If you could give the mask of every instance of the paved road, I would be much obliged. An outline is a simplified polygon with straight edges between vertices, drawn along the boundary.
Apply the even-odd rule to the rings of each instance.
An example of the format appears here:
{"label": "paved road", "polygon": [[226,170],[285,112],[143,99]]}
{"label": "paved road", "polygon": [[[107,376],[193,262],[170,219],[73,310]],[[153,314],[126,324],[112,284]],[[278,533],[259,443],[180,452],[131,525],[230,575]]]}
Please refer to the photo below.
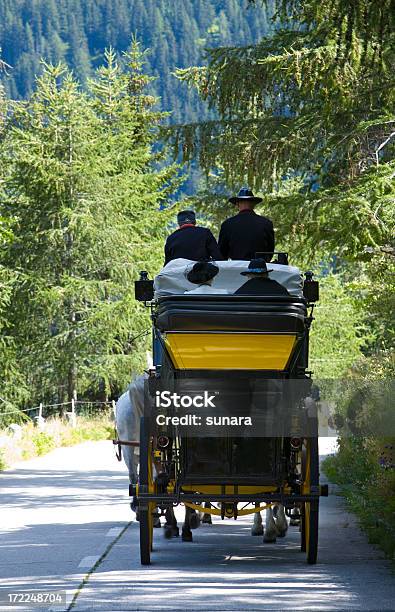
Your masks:
{"label": "paved road", "polygon": [[380,553],[368,545],[352,517],[344,511],[341,498],[334,494],[321,502],[319,565],[307,566],[300,550],[298,528],[290,528],[287,537],[274,544],[265,544],[249,535],[250,518],[223,522],[216,520],[213,526],[203,526],[194,533],[194,543],[183,543],[179,540],[166,541],[156,530],[152,567],[142,569],[139,563],[138,524],[132,522],[126,494],[127,478],[122,466],[116,462],[111,444],[107,442],[94,442],[67,449],[59,449],[44,457],[20,464],[12,470],[0,475],[0,593],[41,589],[67,589],[69,604],[55,609],[66,610],[79,589],[73,611],[213,610],[395,610],[395,575]]}

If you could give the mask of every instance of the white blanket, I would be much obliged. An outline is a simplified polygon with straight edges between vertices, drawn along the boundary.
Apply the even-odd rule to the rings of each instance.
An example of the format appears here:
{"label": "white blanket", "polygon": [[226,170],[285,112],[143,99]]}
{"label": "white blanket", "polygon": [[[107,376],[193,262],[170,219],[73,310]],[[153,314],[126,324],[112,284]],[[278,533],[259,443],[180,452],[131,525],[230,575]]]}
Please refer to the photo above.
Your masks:
{"label": "white blanket", "polygon": [[[197,288],[194,284],[189,282],[184,273],[191,268],[195,262],[188,260],[179,258],[171,261],[165,266],[155,278],[154,284],[155,294],[156,298],[163,296],[178,294],[184,294],[185,291],[189,291]],[[220,289],[222,294],[225,289],[227,293],[232,294],[249,279],[245,276],[241,275],[242,272],[247,270],[249,262],[232,260],[233,261],[220,261],[216,262],[219,272],[212,282],[212,288]],[[303,288],[303,282],[300,270],[296,267],[270,263],[267,264],[268,270],[272,270],[268,276],[283,285],[291,296],[303,297],[302,286]],[[197,294],[198,290],[193,292]]]}

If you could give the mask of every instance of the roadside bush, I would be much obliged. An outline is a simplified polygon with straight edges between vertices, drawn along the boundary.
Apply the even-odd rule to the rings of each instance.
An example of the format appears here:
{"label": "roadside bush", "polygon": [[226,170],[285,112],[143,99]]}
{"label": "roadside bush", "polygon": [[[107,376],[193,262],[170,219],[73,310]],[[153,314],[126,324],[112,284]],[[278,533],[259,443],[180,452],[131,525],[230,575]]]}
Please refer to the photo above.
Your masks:
{"label": "roadside bush", "polygon": [[1,471],[5,470],[7,466],[4,456],[4,452],[1,448],[0,450],[0,471]]}
{"label": "roadside bush", "polygon": [[355,378],[357,392],[345,395],[338,407],[340,417],[344,419],[344,429],[340,430],[339,449],[337,454],[326,459],[321,467],[331,481],[339,485],[351,508],[357,515],[371,542],[380,546],[390,558],[395,558],[395,439],[391,412],[393,408],[390,391],[394,374],[393,355],[389,353],[381,353],[357,363],[351,373]]}
{"label": "roadside bush", "polygon": [[43,455],[58,447],[70,446],[87,441],[112,440],[114,433],[114,424],[109,414],[105,414],[95,418],[89,417],[78,417],[76,427],[72,428],[69,423],[59,418],[48,419],[45,424],[45,431],[38,430],[31,421],[23,427],[22,438],[18,440],[6,435],[2,437],[7,442],[0,451],[0,471],[5,469],[15,463]]}
{"label": "roadside bush", "polygon": [[53,436],[45,432],[38,432],[32,437],[32,441],[35,447],[37,456],[43,455],[53,450],[56,446]]}

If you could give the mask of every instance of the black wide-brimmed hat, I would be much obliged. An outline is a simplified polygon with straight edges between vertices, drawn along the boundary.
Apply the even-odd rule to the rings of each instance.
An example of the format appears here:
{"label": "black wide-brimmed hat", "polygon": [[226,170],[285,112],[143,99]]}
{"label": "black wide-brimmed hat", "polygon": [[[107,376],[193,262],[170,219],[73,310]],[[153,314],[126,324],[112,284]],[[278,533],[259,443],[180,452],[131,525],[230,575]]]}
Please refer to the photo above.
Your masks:
{"label": "black wide-brimmed hat", "polygon": [[247,188],[243,188],[238,192],[237,196],[236,196],[229,198],[229,202],[236,204],[238,201],[243,200],[248,200],[253,202],[256,203],[262,202],[262,198],[254,196],[253,192],[249,189]]}
{"label": "black wide-brimmed hat", "polygon": [[241,272],[241,275],[259,275],[271,272],[274,270],[272,269],[267,269],[266,261],[262,258],[258,258],[250,261],[248,268],[246,271]]}
{"label": "black wide-brimmed hat", "polygon": [[218,266],[210,262],[201,261],[194,264],[192,268],[188,268],[186,271],[186,277],[188,281],[194,284],[201,284],[209,281],[215,277],[218,274],[219,270]]}

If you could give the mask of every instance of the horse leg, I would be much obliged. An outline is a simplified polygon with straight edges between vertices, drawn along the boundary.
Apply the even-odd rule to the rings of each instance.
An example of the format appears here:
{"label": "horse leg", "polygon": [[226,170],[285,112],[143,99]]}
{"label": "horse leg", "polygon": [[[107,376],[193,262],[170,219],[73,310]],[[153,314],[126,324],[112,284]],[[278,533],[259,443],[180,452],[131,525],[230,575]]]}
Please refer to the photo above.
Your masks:
{"label": "horse leg", "polygon": [[165,516],[166,521],[164,527],[164,534],[165,538],[169,539],[173,537],[179,537],[179,529],[177,525],[176,517],[175,516],[174,510],[172,507],[166,509]]}
{"label": "horse leg", "polygon": [[276,542],[276,534],[277,536],[276,525],[273,516],[273,511],[272,507],[266,508],[266,514],[265,531],[263,541],[266,543],[271,543]]}
{"label": "horse leg", "polygon": [[[260,512],[255,512],[254,514],[253,525],[251,529],[251,535],[254,536],[259,536],[263,535],[264,531],[263,526],[261,514]],[[255,502],[255,507],[259,507],[259,502]]]}
{"label": "horse leg", "polygon": [[185,508],[185,518],[184,523],[182,527],[182,541],[192,542],[193,540],[192,532],[191,530],[190,519],[192,512],[192,511],[187,505]]}
{"label": "horse leg", "polygon": [[276,504],[277,510],[277,514],[275,522],[276,526],[277,535],[280,537],[284,537],[286,534],[288,527],[288,523],[286,518],[284,506],[282,504],[278,504],[277,506]]}
{"label": "horse leg", "polygon": [[[210,513],[204,513],[202,520],[202,523],[211,524],[212,524],[212,518]],[[204,507],[207,508],[211,508],[211,506],[210,502],[205,502]]]}
{"label": "horse leg", "polygon": [[190,509],[189,518],[189,524],[191,529],[197,529],[200,525],[201,520],[200,515],[201,514],[194,509]]}
{"label": "horse leg", "polygon": [[[129,480],[130,484],[137,484],[137,471],[138,461],[133,448],[127,446],[123,446],[121,451],[125,463],[128,469],[129,475]],[[136,513],[136,520],[138,520],[138,505],[136,496],[133,496],[132,500],[130,504],[131,509]]]}

